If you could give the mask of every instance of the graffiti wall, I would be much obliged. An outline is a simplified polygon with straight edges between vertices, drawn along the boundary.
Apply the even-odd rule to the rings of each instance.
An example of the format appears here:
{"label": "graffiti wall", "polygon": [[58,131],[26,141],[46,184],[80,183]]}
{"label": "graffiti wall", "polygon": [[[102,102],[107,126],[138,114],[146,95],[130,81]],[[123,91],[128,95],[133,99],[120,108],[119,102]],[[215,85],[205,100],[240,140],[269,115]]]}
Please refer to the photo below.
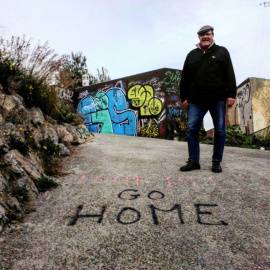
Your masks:
{"label": "graffiti wall", "polygon": [[237,124],[241,125],[246,127],[246,132],[248,135],[258,131],[266,128],[270,126],[270,109],[269,105],[270,101],[270,80],[263,79],[257,78],[249,78],[243,82],[239,85],[237,89],[236,102],[232,108],[228,110],[226,117],[226,126]]}
{"label": "graffiti wall", "polygon": [[73,99],[78,109],[79,114],[84,118],[84,123],[87,127],[89,131],[94,132],[132,136],[140,136],[166,138],[172,135],[178,124],[187,121],[187,112],[184,108],[180,100],[179,93],[179,88],[181,76],[181,71],[177,70],[164,68],[164,69],[157,70],[103,83],[80,88],[75,91]]}
{"label": "graffiti wall", "polygon": [[249,81],[242,86],[237,89],[236,101],[236,105],[235,107],[236,111],[237,123],[242,126],[246,126],[247,132],[249,134],[253,132],[252,106],[251,99],[251,85]]}
{"label": "graffiti wall", "polygon": [[255,78],[250,78],[252,91],[251,92],[252,105],[253,125],[253,132],[256,132],[270,126],[270,105],[269,107],[270,101],[270,80],[261,79]]}

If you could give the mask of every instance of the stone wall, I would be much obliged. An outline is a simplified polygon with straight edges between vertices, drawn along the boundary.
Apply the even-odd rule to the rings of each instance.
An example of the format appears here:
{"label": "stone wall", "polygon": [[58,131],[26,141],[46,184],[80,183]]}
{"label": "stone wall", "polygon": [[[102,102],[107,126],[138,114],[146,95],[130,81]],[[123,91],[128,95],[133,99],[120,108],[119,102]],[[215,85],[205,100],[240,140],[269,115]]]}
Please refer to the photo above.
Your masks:
{"label": "stone wall", "polygon": [[28,204],[38,196],[39,192],[37,186],[37,181],[42,177],[46,177],[44,170],[45,165],[41,153],[45,151],[40,142],[49,138],[59,150],[59,157],[69,155],[69,147],[73,144],[81,144],[94,137],[88,131],[84,125],[76,127],[66,123],[59,125],[52,119],[43,115],[42,111],[38,108],[34,107],[27,109],[24,105],[24,100],[17,94],[12,95],[4,93],[0,84],[0,232],[3,226],[13,220],[20,219],[29,211]]}

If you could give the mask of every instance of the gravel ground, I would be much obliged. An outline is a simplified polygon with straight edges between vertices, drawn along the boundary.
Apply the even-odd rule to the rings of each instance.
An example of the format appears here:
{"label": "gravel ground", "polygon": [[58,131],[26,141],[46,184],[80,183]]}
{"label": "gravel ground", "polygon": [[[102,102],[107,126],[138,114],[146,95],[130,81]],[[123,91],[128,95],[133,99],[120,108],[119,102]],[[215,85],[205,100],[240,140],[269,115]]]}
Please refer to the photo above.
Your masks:
{"label": "gravel ground", "polygon": [[223,269],[270,269],[269,244],[269,167],[270,153],[266,151],[226,147],[222,165],[224,173],[216,174],[211,172],[212,145],[201,145],[201,170],[183,173],[178,170],[187,161],[187,144],[181,142],[147,138],[100,134],[95,134],[95,139],[77,148],[76,152],[63,163],[63,171],[67,175],[56,179],[61,185],[56,189],[42,194],[35,203],[36,211],[27,216],[23,223],[6,228],[0,237],[0,269]]}

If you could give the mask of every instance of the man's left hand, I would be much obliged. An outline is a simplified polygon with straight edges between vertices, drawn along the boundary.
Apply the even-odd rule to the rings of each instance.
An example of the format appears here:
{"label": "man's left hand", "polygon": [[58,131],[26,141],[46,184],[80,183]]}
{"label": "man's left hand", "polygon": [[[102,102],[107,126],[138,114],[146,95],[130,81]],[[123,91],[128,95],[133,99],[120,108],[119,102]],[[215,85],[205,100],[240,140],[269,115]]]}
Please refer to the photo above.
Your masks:
{"label": "man's left hand", "polygon": [[232,107],[235,101],[235,99],[233,98],[227,98],[227,102],[226,103],[228,107]]}

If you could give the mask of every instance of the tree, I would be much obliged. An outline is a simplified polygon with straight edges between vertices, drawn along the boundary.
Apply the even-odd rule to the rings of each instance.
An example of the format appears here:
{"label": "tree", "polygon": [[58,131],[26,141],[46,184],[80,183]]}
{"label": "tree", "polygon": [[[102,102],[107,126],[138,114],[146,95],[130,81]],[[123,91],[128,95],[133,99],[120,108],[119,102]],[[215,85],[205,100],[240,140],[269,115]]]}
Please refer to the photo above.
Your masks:
{"label": "tree", "polygon": [[97,70],[98,74],[94,76],[88,72],[87,66],[86,61],[87,63],[87,58],[80,52],[76,53],[72,52],[71,55],[63,55],[62,60],[62,67],[59,72],[58,83],[58,84],[60,88],[69,89],[73,90],[79,87],[82,87],[82,75],[87,74],[85,75],[89,75],[90,79],[90,85],[93,84],[104,82],[110,80],[110,78],[108,75],[108,70],[103,67],[102,67],[100,72],[98,68]]}
{"label": "tree", "polygon": [[107,75],[108,73],[107,69],[106,69],[103,67],[101,67],[101,73],[98,68],[97,70],[98,74],[97,75],[97,82],[95,83],[100,83],[105,82],[111,80],[111,78]]}
{"label": "tree", "polygon": [[89,74],[88,71],[86,61],[87,61],[86,57],[82,55],[82,51],[77,53],[72,52],[71,55],[67,55],[67,54],[62,56],[62,67],[59,72],[59,76],[58,80],[59,82],[59,86],[62,88],[74,90],[74,89],[82,86],[82,75],[85,74]]}

